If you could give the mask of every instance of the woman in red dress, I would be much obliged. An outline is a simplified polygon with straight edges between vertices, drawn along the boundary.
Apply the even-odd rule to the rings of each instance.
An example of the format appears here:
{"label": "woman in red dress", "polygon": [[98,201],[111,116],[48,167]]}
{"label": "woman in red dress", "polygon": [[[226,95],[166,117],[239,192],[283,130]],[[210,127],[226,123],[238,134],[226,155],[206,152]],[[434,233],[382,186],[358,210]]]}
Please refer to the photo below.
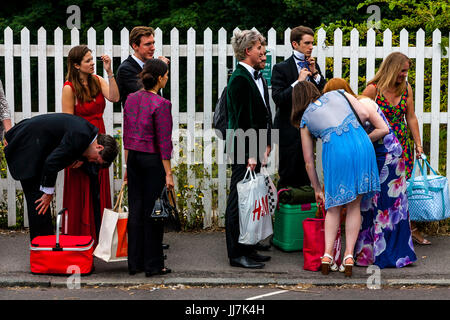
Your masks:
{"label": "woman in red dress", "polygon": [[[120,101],[119,91],[111,67],[111,58],[106,55],[101,56],[104,68],[108,75],[109,83],[101,77],[94,74],[95,63],[90,49],[85,45],[80,45],[72,48],[68,55],[68,70],[62,94],[62,111],[82,117],[100,129],[98,133],[105,133],[105,125],[102,117],[105,106],[105,98],[112,102]],[[79,161],[70,167],[65,169],[64,182],[63,207],[68,209],[68,220],[65,224],[69,235],[91,235],[97,243],[97,238],[101,223],[101,219],[104,208],[112,208],[109,175],[108,169],[93,165],[86,162]]]}

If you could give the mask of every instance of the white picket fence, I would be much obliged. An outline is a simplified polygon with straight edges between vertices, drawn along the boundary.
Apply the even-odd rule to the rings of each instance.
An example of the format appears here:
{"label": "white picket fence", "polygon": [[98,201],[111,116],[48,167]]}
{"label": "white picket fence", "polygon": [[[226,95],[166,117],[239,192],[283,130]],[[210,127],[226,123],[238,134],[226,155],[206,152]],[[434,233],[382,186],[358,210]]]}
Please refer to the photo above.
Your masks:
{"label": "white picket fence", "polygon": [[[416,75],[414,92],[416,114],[419,120],[420,133],[423,134],[423,124],[431,124],[431,151],[429,157],[432,166],[437,168],[439,153],[439,125],[447,124],[447,136],[450,136],[450,112],[440,112],[441,109],[449,110],[448,106],[441,106],[441,96],[449,94],[441,91],[441,69],[443,62],[449,55],[443,55],[441,49],[441,31],[435,30],[432,35],[432,47],[425,47],[425,33],[422,29],[416,33],[416,43],[409,44],[409,34],[405,29],[400,32],[400,46],[392,47],[392,32],[388,30],[384,31],[383,46],[375,46],[375,30],[368,30],[366,46],[359,46],[359,32],[355,29],[351,32],[350,44],[344,44],[342,31],[337,29],[332,40],[333,46],[325,45],[326,32],[321,28],[317,35],[317,44],[314,48],[313,53],[321,69],[325,70],[327,56],[333,58],[333,77],[342,77],[343,59],[349,59],[350,71],[350,85],[354,91],[358,92],[358,76],[365,76],[368,81],[374,76],[376,59],[384,58],[393,51],[403,52],[416,62]],[[180,44],[179,31],[173,28],[167,38],[163,39],[163,32],[157,27],[155,36],[156,44],[155,56],[163,55],[170,58],[170,99],[172,103],[173,122],[176,133],[173,137],[176,153],[179,147],[180,136],[203,137],[202,141],[205,145],[213,141],[213,136],[201,132],[208,132],[212,126],[213,102],[217,97],[212,97],[213,63],[213,56],[218,58],[218,91],[219,95],[227,82],[227,70],[235,65],[235,60],[230,64],[227,58],[234,55],[230,42],[232,32],[228,32],[223,28],[219,30],[217,43],[213,43],[213,31],[208,28],[203,33],[203,44],[196,43],[196,31],[192,28],[187,31],[187,44]],[[76,28],[71,31],[70,46],[63,43],[63,30],[58,28],[53,32],[53,44],[47,44],[47,31],[43,28],[39,29],[37,44],[30,44],[30,31],[26,28],[22,29],[20,35],[20,43],[13,43],[13,30],[9,27],[4,30],[4,43],[0,45],[0,57],[4,57],[5,66],[4,77],[5,94],[11,108],[16,107],[14,92],[14,77],[21,77],[22,112],[12,112],[13,123],[38,114],[47,113],[48,108],[47,67],[47,58],[54,58],[54,80],[55,112],[61,112],[61,94],[65,76],[64,71],[65,59],[71,47],[80,44],[80,34]],[[204,227],[210,226],[214,214],[222,226],[226,205],[228,179],[226,172],[226,164],[219,164],[218,176],[206,181],[203,202],[205,208]],[[130,30],[124,29],[120,32],[120,44],[113,44],[113,32],[108,27],[103,33],[103,45],[97,44],[97,32],[92,28],[87,31],[87,44],[92,51],[94,57],[105,54],[125,60],[132,51],[128,42]],[[278,57],[287,58],[293,53],[289,42],[290,28],[284,31],[284,41],[277,41],[276,31],[272,28],[267,33],[268,49],[272,53],[273,65]],[[21,189],[20,183],[14,181],[8,173],[8,178],[0,180],[0,190],[6,191],[8,208],[8,226],[16,225],[16,190]],[[107,133],[117,134],[122,125],[122,113],[113,111],[112,104],[107,102],[104,118]],[[425,59],[432,59],[431,112],[424,112],[424,75]],[[203,58],[203,112],[196,111],[196,66],[198,57]],[[188,152],[193,159],[195,151],[202,150],[206,170],[212,175],[212,161],[217,162],[222,153],[217,149],[214,160],[211,148],[197,149],[193,143]],[[180,112],[180,75],[185,73],[187,78],[187,112]],[[31,86],[38,86],[39,112],[31,112]],[[30,75],[30,60],[37,56],[38,66],[38,83],[32,83]],[[56,200],[56,208],[62,208],[62,176],[60,172],[57,183]],[[111,186],[112,192],[117,192],[120,188],[122,179],[115,179]],[[359,74],[359,59],[367,60],[365,74]],[[218,190],[218,203],[213,204],[211,187]],[[180,70],[180,58],[187,58],[187,70]],[[15,57],[20,57],[21,67],[15,70],[13,62]],[[195,180],[189,168],[190,183],[195,184]],[[446,167],[450,168],[450,157],[446,157]],[[320,170],[320,144],[317,157]],[[450,150],[450,139],[447,139],[447,150]],[[25,214],[25,226],[29,225]],[[116,71],[118,66],[114,65],[112,70]],[[274,104],[271,100],[272,109],[274,114]]]}

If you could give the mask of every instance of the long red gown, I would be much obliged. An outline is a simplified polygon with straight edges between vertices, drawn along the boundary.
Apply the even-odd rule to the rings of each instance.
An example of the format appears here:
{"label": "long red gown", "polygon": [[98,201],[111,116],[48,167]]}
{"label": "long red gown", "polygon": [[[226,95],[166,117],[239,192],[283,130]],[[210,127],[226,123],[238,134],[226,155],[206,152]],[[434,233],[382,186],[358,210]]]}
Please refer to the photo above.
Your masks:
{"label": "long red gown", "polygon": [[[90,235],[95,239],[95,243],[97,243],[96,227],[95,223],[93,199],[91,195],[96,194],[95,190],[91,190],[91,186],[89,176],[79,168],[76,169],[66,168],[64,174],[63,207],[68,209],[68,221],[62,225],[67,225],[67,230],[69,235]],[[93,101],[87,102],[81,104],[78,102],[75,106],[74,114],[87,120],[92,124],[99,128],[99,133],[105,133],[105,125],[102,117],[105,106],[105,99],[101,91]],[[108,168],[101,168],[98,175],[100,188],[99,192],[100,200],[100,216],[102,216],[104,208],[111,208],[111,199],[109,173]],[[66,81],[64,85],[70,85],[73,90],[75,90],[71,82]]]}

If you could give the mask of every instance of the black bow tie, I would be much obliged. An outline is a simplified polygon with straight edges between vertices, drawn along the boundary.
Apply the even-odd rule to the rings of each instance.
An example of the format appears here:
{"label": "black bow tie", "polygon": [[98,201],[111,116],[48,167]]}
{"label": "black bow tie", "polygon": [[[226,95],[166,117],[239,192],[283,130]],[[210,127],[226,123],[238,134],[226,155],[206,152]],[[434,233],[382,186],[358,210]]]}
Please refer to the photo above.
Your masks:
{"label": "black bow tie", "polygon": [[258,71],[254,71],[254,79],[257,80],[262,77],[262,73]]}

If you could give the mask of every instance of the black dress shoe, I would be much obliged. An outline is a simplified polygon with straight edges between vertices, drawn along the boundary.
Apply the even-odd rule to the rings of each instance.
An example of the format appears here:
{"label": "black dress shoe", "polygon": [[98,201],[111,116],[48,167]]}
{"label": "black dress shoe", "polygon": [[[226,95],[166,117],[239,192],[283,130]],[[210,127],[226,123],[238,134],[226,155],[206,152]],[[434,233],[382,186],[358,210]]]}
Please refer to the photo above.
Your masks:
{"label": "black dress shoe", "polygon": [[245,256],[241,256],[241,257],[230,259],[230,265],[236,267],[248,268],[255,269],[260,269],[264,267],[265,266],[263,263],[257,262]]}
{"label": "black dress shoe", "polygon": [[168,244],[162,244],[162,247],[164,250],[169,249],[170,245]]}
{"label": "black dress shoe", "polygon": [[258,243],[254,246],[255,250],[262,251],[268,251],[271,247],[271,245],[270,244],[266,244]]}
{"label": "black dress shoe", "polygon": [[257,262],[265,262],[270,260],[272,258],[269,256],[264,256],[259,254],[255,251],[256,252],[253,252],[246,257],[248,257],[253,260]]}
{"label": "black dress shoe", "polygon": [[163,269],[155,271],[145,272],[145,276],[148,277],[150,277],[156,275],[164,275],[170,273],[171,273],[171,269],[164,267]]}

